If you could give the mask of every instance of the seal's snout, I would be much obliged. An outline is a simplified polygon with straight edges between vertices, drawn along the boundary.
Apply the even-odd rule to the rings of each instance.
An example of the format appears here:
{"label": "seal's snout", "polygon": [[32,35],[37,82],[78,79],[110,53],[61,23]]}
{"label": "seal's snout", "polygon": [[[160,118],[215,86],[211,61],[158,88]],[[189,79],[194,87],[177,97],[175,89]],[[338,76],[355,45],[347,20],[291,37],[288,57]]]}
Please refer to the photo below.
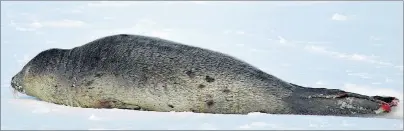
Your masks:
{"label": "seal's snout", "polygon": [[13,78],[12,76],[11,83],[11,87],[18,91],[19,92],[24,92],[23,88],[20,84],[16,78],[16,76],[14,76]]}
{"label": "seal's snout", "polygon": [[17,87],[17,85],[15,81],[15,75],[13,78],[12,76],[11,83],[12,88],[16,89]]}

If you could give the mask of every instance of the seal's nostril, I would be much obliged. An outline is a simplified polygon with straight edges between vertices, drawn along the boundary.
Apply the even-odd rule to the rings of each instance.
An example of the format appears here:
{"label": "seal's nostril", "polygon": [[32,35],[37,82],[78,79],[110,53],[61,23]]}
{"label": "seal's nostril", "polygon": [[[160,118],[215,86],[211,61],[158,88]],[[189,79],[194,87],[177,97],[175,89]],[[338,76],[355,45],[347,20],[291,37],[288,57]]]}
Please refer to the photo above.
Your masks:
{"label": "seal's nostril", "polygon": [[13,80],[11,83],[11,87],[14,88],[17,86],[15,84]]}
{"label": "seal's nostril", "polygon": [[13,89],[14,87],[16,90],[17,86],[17,85],[15,81],[15,77],[12,77],[11,81],[11,85]]}

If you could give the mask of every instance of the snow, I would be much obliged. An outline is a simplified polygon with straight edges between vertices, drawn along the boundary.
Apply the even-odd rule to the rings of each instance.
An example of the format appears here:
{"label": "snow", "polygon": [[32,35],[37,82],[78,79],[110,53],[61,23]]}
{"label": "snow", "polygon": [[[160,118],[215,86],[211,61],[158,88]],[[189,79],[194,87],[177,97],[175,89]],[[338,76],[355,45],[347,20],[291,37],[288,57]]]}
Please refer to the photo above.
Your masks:
{"label": "snow", "polygon": [[271,130],[296,130],[298,129],[311,130],[317,129],[322,130],[336,129],[341,130],[345,129],[358,130],[377,130],[403,130],[403,117],[387,118],[365,118],[343,117],[321,116],[278,115],[258,113],[251,113],[247,115],[236,115],[208,114],[185,112],[163,112],[141,111],[114,109],[95,109],[70,107],[44,102],[32,97],[20,94],[18,98],[14,98],[11,90],[9,86],[3,85],[1,88],[1,130],[22,130],[26,129],[47,130],[67,129],[74,130],[131,130],[150,129],[161,130],[165,129],[170,130],[178,129],[221,130],[258,130],[262,129]]}
{"label": "snow", "polygon": [[97,109],[66,107],[45,102],[23,95],[14,100],[10,87],[9,80],[31,59],[41,51],[52,48],[61,48],[70,49],[102,37],[124,33],[157,37],[185,44],[213,50],[233,56],[282,79],[299,85],[320,88],[334,88],[362,94],[395,96],[403,102],[403,64],[402,49],[403,44],[401,35],[395,34],[402,34],[402,6],[392,2],[381,3],[339,2],[269,2],[186,2],[112,2],[71,2],[67,3],[53,2],[7,2],[1,1],[1,63],[1,130],[22,129],[50,130],[55,129],[99,130],[120,129],[152,129],[247,130],[261,129],[274,130],[314,129],[323,130],[331,129],[372,130],[403,130],[403,105],[384,118],[366,118],[315,116],[277,115],[254,113],[247,115],[226,115],[183,112],[154,112],[112,109]]}

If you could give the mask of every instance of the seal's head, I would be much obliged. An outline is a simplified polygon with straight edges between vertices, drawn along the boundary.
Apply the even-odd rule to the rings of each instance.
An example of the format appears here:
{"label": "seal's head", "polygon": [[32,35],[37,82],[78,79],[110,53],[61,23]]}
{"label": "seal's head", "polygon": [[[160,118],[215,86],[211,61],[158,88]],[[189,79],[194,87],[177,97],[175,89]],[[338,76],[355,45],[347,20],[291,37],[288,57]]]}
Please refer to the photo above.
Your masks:
{"label": "seal's head", "polygon": [[14,76],[12,77],[11,82],[11,87],[16,91],[23,93],[25,92],[23,86],[22,87],[23,76],[21,72],[23,71],[20,72]]}
{"label": "seal's head", "polygon": [[27,75],[31,74],[30,73],[30,70],[31,66],[30,66],[32,62],[31,62],[32,60],[21,69],[23,70],[21,70],[15,75],[11,78],[11,87],[13,90],[14,95],[17,95],[17,92],[24,93],[22,94],[26,94],[26,89],[27,85],[25,84],[26,82]]}
{"label": "seal's head", "polygon": [[[58,71],[58,66],[59,66],[61,62],[63,62],[62,58],[65,54],[68,51],[64,49],[57,49],[53,48],[55,49],[51,49],[43,51],[30,60],[16,75],[12,77],[11,82],[11,86],[14,90],[24,94],[30,93],[34,87],[43,86],[38,84],[46,84],[44,80],[51,74],[55,74],[55,71]],[[38,78],[40,79],[35,79]]]}

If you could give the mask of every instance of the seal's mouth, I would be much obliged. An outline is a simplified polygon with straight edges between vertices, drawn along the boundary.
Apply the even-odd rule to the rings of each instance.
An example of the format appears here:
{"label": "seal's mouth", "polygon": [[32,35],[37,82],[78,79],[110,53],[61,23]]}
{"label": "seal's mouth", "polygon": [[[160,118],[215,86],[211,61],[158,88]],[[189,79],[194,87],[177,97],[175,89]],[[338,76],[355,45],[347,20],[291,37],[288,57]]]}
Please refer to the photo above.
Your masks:
{"label": "seal's mouth", "polygon": [[11,83],[11,87],[13,91],[13,95],[14,97],[18,96],[18,92],[25,94],[25,91],[23,87],[17,82],[16,81],[13,76]]}

